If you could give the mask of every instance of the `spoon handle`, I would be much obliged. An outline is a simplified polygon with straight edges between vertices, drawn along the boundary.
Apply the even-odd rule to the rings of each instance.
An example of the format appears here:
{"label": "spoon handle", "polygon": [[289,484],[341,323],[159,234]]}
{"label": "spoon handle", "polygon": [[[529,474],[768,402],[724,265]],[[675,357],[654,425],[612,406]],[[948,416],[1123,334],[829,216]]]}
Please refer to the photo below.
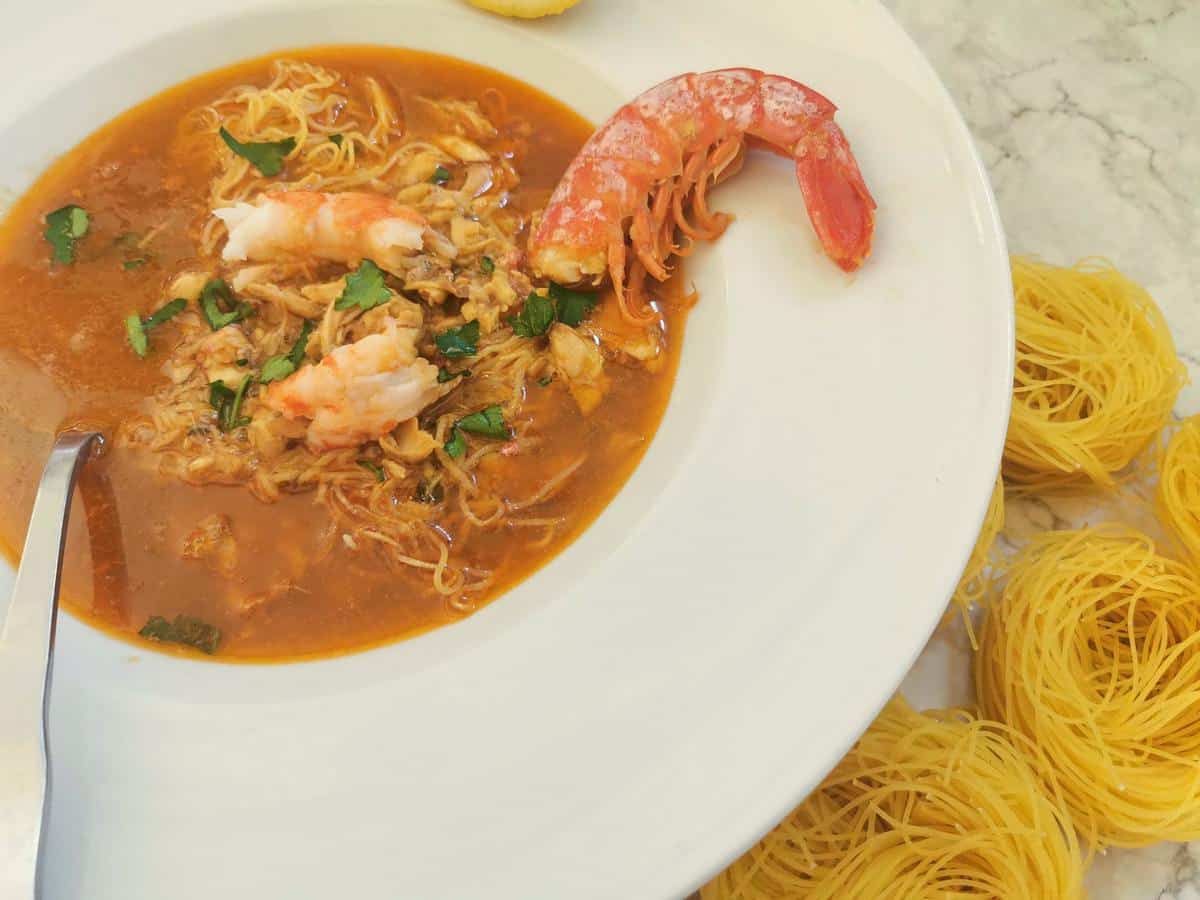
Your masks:
{"label": "spoon handle", "polygon": [[59,436],[46,463],[35,500],[21,560],[6,614],[0,601],[0,686],[5,700],[0,704],[0,896],[8,900],[35,900],[36,875],[47,783],[45,712],[63,551],[70,505],[76,473],[97,433],[69,431]]}

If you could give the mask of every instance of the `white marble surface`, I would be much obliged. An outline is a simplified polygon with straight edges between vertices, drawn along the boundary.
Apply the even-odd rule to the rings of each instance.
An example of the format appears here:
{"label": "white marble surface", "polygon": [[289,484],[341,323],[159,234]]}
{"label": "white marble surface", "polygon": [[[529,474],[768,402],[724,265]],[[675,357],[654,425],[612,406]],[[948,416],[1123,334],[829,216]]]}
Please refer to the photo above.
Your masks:
{"label": "white marble surface", "polygon": [[[1180,416],[1200,412],[1200,109],[1200,1],[1186,0],[884,0],[934,64],[964,114],[990,172],[1011,250],[1066,264],[1086,255],[1103,255],[1147,287],[1162,306],[1193,379],[1175,409]],[[1115,851],[1097,859],[1088,875],[1089,895],[1097,900],[1200,900],[1200,846],[1162,845],[1137,851]],[[970,701],[969,650],[964,634],[951,632],[933,639],[903,687],[918,706],[965,703]],[[1078,504],[1055,503],[1011,509],[1008,530],[1012,540],[1029,530],[1078,522],[1085,509]],[[1154,526],[1135,495],[1099,511],[1145,528]]]}

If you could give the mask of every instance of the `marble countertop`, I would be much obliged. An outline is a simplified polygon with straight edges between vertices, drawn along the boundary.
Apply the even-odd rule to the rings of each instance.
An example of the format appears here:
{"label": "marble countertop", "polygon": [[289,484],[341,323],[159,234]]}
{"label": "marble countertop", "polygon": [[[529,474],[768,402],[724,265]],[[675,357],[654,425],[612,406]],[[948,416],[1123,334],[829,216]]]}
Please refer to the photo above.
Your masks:
{"label": "marble countertop", "polygon": [[[1182,416],[1200,412],[1200,222],[1200,52],[1200,4],[1194,0],[884,0],[929,58],[963,113],[991,176],[1011,252],[1034,254],[1061,265],[1089,255],[1102,255],[1147,287],[1163,309],[1193,381],[1181,394],[1175,412]],[[1093,900],[1200,900],[1200,843],[1186,846],[1165,844],[1137,851],[1112,851],[1094,861],[1087,880]],[[934,637],[902,688],[916,705],[926,707],[970,702],[969,647],[963,634],[949,632]],[[1009,528],[1042,528],[1080,519],[1081,508],[1009,509]],[[1107,510],[1108,515],[1138,515],[1128,510]]]}

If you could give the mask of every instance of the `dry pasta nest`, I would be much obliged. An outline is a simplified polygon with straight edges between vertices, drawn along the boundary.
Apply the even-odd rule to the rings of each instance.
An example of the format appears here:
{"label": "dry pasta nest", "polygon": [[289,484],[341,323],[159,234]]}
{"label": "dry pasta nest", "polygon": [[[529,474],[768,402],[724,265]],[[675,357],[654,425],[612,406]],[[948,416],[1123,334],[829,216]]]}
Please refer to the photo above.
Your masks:
{"label": "dry pasta nest", "polygon": [[1159,554],[1150,539],[1134,531],[1116,527],[1055,532],[1037,536],[1012,562],[1001,599],[987,612],[976,662],[976,684],[982,713],[1002,721],[1035,744],[1055,766],[1063,798],[1077,827],[1093,846],[1142,846],[1164,840],[1185,841],[1200,838],[1200,639],[1200,585],[1191,569]]}
{"label": "dry pasta nest", "polygon": [[1004,490],[1003,478],[997,475],[986,513],[975,544],[951,600],[951,606],[943,617],[942,626],[948,625],[956,613],[961,617],[973,648],[978,646],[971,615],[972,608],[982,608],[989,594],[993,580],[991,567],[993,562],[995,541],[1004,527],[1005,517]]}
{"label": "dry pasta nest", "polygon": [[1170,528],[1192,558],[1193,563],[1200,563],[1200,415],[1184,421],[1171,437],[1159,463],[1159,481],[1157,491],[1157,503],[1159,516]]}
{"label": "dry pasta nest", "polygon": [[1015,300],[1016,342],[1013,401],[1004,457],[1004,476],[1013,483],[1039,489],[1090,483],[1111,487],[1117,474],[1141,452],[1165,424],[1186,375],[1161,312],[1147,292],[1102,260],[1085,260],[1070,269],[1016,257],[1012,261]]}
{"label": "dry pasta nest", "polygon": [[1049,775],[1032,747],[1024,755],[1014,748],[1025,741],[998,723],[983,721],[962,710],[916,713],[901,699],[894,700],[824,782],[784,822],[701,891],[701,900],[791,900],[795,898],[929,900],[954,896],[1040,900],[1071,900],[1082,895],[1082,863],[1076,837],[1052,790],[1044,790]]}

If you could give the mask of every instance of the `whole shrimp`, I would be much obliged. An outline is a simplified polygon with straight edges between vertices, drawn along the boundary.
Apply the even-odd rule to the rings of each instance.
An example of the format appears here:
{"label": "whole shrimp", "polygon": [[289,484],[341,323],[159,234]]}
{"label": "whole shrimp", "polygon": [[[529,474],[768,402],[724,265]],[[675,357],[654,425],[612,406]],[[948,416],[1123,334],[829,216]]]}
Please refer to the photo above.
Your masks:
{"label": "whole shrimp", "polygon": [[403,275],[406,261],[426,248],[453,259],[457,251],[453,243],[433,229],[419,212],[385,196],[362,192],[328,193],[304,190],[268,191],[258,195],[252,203],[240,203],[213,211],[226,225],[229,237],[221,255],[225,261],[273,261],[283,258],[308,256],[351,264],[367,257],[392,274]]}
{"label": "whole shrimp", "polygon": [[[692,241],[719,237],[732,218],[708,209],[706,189],[740,170],[747,137],[793,160],[812,225],[827,255],[845,271],[855,271],[871,251],[875,205],[844,135],[833,119],[836,107],[821,94],[791,79],[743,67],[677,76],[645,92],[626,105],[592,135],[565,172],[529,242],[530,261],[537,272],[562,284],[599,283],[609,275],[623,315],[633,323],[653,319],[641,295],[646,275],[665,281],[671,257],[691,251],[676,244],[676,230]],[[627,262],[625,222],[634,257]]]}

